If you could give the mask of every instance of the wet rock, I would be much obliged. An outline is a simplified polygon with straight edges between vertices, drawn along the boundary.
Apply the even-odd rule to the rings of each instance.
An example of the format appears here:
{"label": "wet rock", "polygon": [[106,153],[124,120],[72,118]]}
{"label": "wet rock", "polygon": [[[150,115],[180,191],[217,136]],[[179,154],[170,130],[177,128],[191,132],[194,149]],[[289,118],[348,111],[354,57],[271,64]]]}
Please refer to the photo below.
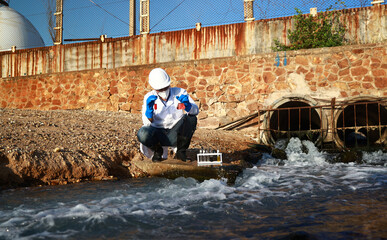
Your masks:
{"label": "wet rock", "polygon": [[273,149],[269,146],[261,144],[250,144],[249,147],[259,152],[263,152],[270,153],[272,150]]}
{"label": "wet rock", "polygon": [[362,163],[362,157],[363,153],[361,151],[349,150],[350,151],[345,151],[338,154],[333,160],[334,163],[340,163],[338,162],[345,163],[349,163],[353,162],[358,163]]}
{"label": "wet rock", "polygon": [[[260,152],[254,152],[246,151],[241,154],[244,161],[245,161],[251,165],[251,166],[257,164],[262,157],[262,153]],[[246,165],[247,169],[249,166]]]}
{"label": "wet rock", "polygon": [[229,165],[227,166],[223,166],[219,168],[218,173],[218,178],[223,178],[227,179],[227,183],[228,185],[232,185],[235,184],[236,179],[243,171],[243,167],[239,165]]}
{"label": "wet rock", "polygon": [[166,160],[161,162],[153,162],[149,159],[135,160],[131,162],[131,173],[137,172],[141,175],[145,176],[162,177],[173,179],[180,177],[189,177],[201,181],[212,179],[219,179],[226,178],[228,184],[234,184],[237,177],[243,170],[245,168],[244,164],[252,168],[252,165],[242,160],[225,165],[221,166],[197,166],[197,161],[185,162],[170,158]]}
{"label": "wet rock", "polygon": [[[249,162],[250,161],[240,160],[236,160],[238,161],[234,161],[230,163],[234,165],[241,166],[243,168],[252,168],[254,166],[253,163]],[[254,163],[256,164],[258,161],[258,160]]]}
{"label": "wet rock", "polygon": [[273,148],[272,152],[271,153],[272,157],[283,160],[286,160],[287,159],[287,155],[285,151],[285,150],[280,149],[276,148]]}

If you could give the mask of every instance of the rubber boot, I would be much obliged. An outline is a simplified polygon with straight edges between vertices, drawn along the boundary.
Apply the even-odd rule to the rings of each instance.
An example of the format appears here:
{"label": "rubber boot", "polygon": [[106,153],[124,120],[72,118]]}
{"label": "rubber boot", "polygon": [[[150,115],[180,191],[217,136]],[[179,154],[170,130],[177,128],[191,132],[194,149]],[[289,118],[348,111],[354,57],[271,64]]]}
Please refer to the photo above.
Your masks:
{"label": "rubber boot", "polygon": [[177,150],[174,158],[177,159],[184,161],[186,161],[188,160],[186,155],[186,151],[188,147],[187,148],[187,141],[189,147],[190,141],[191,140],[180,136],[179,138],[178,136],[177,146]]}
{"label": "rubber boot", "polygon": [[162,161],[163,150],[161,146],[159,145],[161,144],[158,144],[151,149],[154,151],[154,156],[153,154],[152,160],[153,162],[157,162]]}
{"label": "rubber boot", "polygon": [[175,159],[179,159],[183,161],[187,161],[186,151],[189,147],[191,140],[192,137],[196,129],[197,121],[197,117],[195,116],[186,115],[182,126],[177,137],[177,151],[175,155]]}

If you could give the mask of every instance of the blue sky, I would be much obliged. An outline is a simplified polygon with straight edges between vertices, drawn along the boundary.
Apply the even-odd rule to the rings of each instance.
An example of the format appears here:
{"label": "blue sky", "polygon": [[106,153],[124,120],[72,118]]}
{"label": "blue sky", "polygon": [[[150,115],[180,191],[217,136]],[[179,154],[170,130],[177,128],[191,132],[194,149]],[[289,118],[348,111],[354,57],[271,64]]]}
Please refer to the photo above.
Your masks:
{"label": "blue sky", "polygon": [[[203,27],[207,26],[227,24],[239,22],[243,22],[243,0],[150,0],[150,11],[151,15],[150,22],[151,32],[169,31],[190,28],[194,28],[196,22],[201,22]],[[109,37],[117,37],[128,36],[129,30],[129,0],[64,0],[64,39],[85,38],[96,38],[105,33]],[[307,13],[311,7],[318,7],[318,11],[323,11],[336,1],[332,0],[289,0],[285,2],[276,0],[255,0],[254,5],[254,14],[256,19],[271,18],[294,15],[296,7]],[[46,45],[51,46],[52,42],[49,34],[46,13],[46,9],[44,3],[48,0],[10,0],[10,6],[25,16],[35,26],[42,36]],[[371,0],[347,0],[345,4],[350,8],[370,5]],[[137,12],[139,12],[139,0],[137,0]],[[139,32],[139,27],[137,27],[137,35]]]}

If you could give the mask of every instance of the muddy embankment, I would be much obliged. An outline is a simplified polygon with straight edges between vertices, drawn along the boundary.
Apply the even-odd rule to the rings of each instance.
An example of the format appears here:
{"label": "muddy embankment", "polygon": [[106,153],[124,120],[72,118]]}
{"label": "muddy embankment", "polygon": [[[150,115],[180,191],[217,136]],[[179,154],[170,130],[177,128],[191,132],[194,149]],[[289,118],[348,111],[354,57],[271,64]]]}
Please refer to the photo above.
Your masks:
{"label": "muddy embankment", "polygon": [[[0,189],[28,186],[54,185],[96,180],[111,180],[135,177],[162,176],[168,172],[172,176],[184,175],[187,171],[198,175],[204,174],[210,177],[212,173],[207,169],[202,173],[198,172],[195,161],[185,163],[172,159],[171,153],[169,159],[161,163],[153,163],[139,152],[139,145],[136,135],[137,131],[141,126],[141,115],[122,112],[106,112],[75,110],[51,111],[0,109]],[[238,167],[230,171],[236,174],[246,164],[243,160],[247,153],[249,143],[253,142],[250,135],[245,132],[231,132],[198,128],[193,137],[188,155],[192,159],[196,159],[196,153],[202,148],[219,149],[224,155],[223,161]],[[216,171],[215,175],[222,176],[229,174],[230,170],[220,173]]]}

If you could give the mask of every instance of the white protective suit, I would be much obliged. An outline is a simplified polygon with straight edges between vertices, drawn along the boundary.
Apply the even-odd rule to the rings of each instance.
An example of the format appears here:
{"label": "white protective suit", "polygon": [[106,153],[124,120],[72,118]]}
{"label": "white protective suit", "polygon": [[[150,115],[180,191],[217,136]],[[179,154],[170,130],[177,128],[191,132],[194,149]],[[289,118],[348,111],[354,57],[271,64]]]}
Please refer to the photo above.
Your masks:
{"label": "white protective suit", "polygon": [[[149,96],[153,95],[157,96],[157,91],[153,90],[145,95],[142,107],[142,118],[144,126],[150,126],[158,128],[171,129],[185,114],[196,115],[199,113],[199,108],[189,95],[189,100],[192,106],[189,112],[185,112],[185,110],[178,110],[177,107],[180,101],[176,99],[177,96],[188,95],[185,89],[175,87],[170,87],[170,94],[166,102],[159,97],[156,99],[155,103],[156,107],[154,107],[153,122],[150,122],[145,115],[146,107],[146,101]],[[154,154],[154,151],[140,143],[140,149],[143,154],[148,158],[152,158]],[[166,159],[168,156],[168,146],[163,146],[163,153],[162,158]],[[176,153],[176,148],[174,150]]]}

